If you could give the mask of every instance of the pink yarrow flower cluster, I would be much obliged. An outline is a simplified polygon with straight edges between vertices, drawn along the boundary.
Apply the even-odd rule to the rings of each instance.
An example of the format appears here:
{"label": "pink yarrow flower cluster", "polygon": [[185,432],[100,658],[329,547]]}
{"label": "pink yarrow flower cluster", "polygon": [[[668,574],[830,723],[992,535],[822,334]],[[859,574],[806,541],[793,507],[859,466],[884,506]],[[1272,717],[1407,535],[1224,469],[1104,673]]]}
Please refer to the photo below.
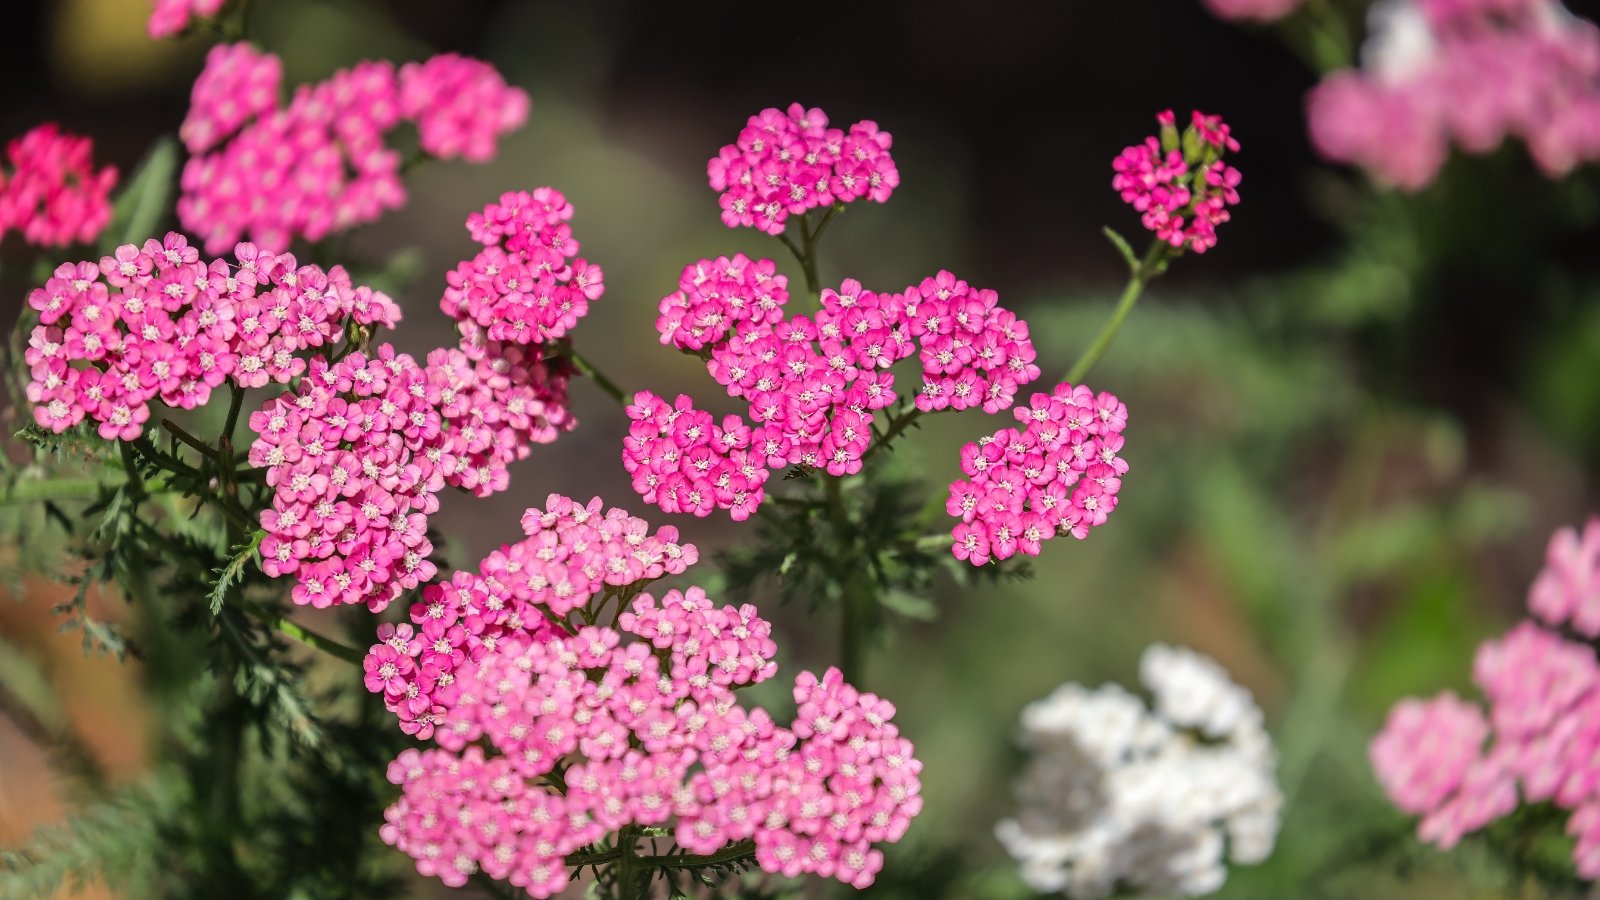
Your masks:
{"label": "pink yarrow flower cluster", "polygon": [[133,440],[142,435],[153,401],[189,410],[206,403],[212,390],[227,380],[242,388],[287,382],[306,371],[305,352],[335,345],[349,324],[393,327],[400,311],[386,295],[353,285],[341,266],[328,270],[298,264],[293,254],[273,255],[244,242],[235,248],[234,261],[203,260],[182,234],[170,233],[163,240],[123,246],[98,262],[65,263],[28,300],[40,318],[25,355],[32,376],[27,391],[38,424],[58,433],[88,418],[105,440]]}
{"label": "pink yarrow flower cluster", "polygon": [[1508,138],[1523,139],[1537,164],[1551,177],[1560,177],[1579,164],[1600,159],[1600,27],[1572,15],[1557,0],[1389,0],[1373,9],[1371,34],[1362,51],[1362,67],[1330,73],[1309,97],[1309,115],[1312,140],[1326,158],[1359,166],[1379,181],[1407,190],[1418,190],[1433,182],[1453,146],[1474,155],[1493,151]]}
{"label": "pink yarrow flower cluster", "polygon": [[[1514,811],[1521,802],[1551,802],[1572,812],[1567,829],[1577,840],[1573,856],[1578,874],[1585,879],[1600,879],[1600,665],[1591,647],[1567,639],[1526,620],[1502,638],[1484,643],[1475,658],[1474,678],[1488,701],[1488,712],[1447,692],[1429,700],[1405,699],[1392,710],[1383,731],[1373,740],[1369,754],[1379,781],[1398,808],[1421,817],[1419,837],[1448,850],[1464,836]],[[1548,583],[1549,569],[1536,584]]]}
{"label": "pink yarrow flower cluster", "polygon": [[148,35],[154,40],[174,35],[188,27],[193,17],[213,17],[217,15],[227,0],[152,0],[152,11],[147,24]]}
{"label": "pink yarrow flower cluster", "polygon": [[507,193],[467,219],[467,230],[485,249],[447,275],[448,286],[441,300],[441,308],[467,331],[480,330],[489,341],[520,345],[541,345],[565,336],[588,311],[588,303],[604,294],[602,269],[577,256],[580,247],[567,223],[573,215],[573,206],[554,188],[542,187],[535,190]]}
{"label": "pink yarrow flower cluster", "polygon": [[312,241],[374,219],[405,202],[400,155],[385,143],[385,135],[405,120],[418,125],[425,151],[441,157],[462,156],[478,162],[492,155],[496,138],[524,122],[529,101],[523,91],[508,86],[483,63],[448,55],[396,70],[392,63],[367,61],[339,71],[325,81],[298,87],[288,105],[280,107],[277,96],[282,67],[276,57],[241,46],[212,49],[205,70],[196,82],[182,135],[192,155],[183,172],[177,213],[186,228],[203,236],[204,247],[214,253],[246,236],[263,245],[286,246],[298,236]]}
{"label": "pink yarrow flower cluster", "polygon": [[1294,12],[1304,0],[1204,0],[1204,4],[1212,14],[1224,19],[1269,22],[1278,20]]}
{"label": "pink yarrow flower cluster", "polygon": [[1128,409],[1113,394],[1061,383],[1051,394],[1035,393],[1026,406],[1018,405],[1013,412],[1023,429],[1006,428],[965,447],[960,457],[966,479],[951,483],[946,511],[961,520],[952,531],[954,557],[978,566],[1020,553],[1037,556],[1043,541],[1066,533],[1083,540],[1091,528],[1102,525],[1115,507],[1122,477],[1129,467],[1118,454],[1122,447]]}
{"label": "pink yarrow flower cluster", "polygon": [[859,121],[846,130],[830,129],[824,112],[794,103],[785,111],[771,108],[751,117],[735,143],[725,146],[708,164],[709,185],[720,194],[723,221],[729,228],[752,227],[773,235],[784,233],[789,215],[803,216],[812,210],[868,199],[880,203],[885,202],[899,183],[899,173],[889,152],[893,140],[872,121]]}
{"label": "pink yarrow flower cluster", "polygon": [[109,222],[112,214],[109,195],[118,178],[115,167],[93,168],[91,139],[61,132],[55,124],[44,124],[7,143],[5,167],[0,170],[0,239],[9,231],[19,231],[27,243],[37,246],[62,246],[93,241]]}
{"label": "pink yarrow flower cluster", "polygon": [[1172,247],[1202,253],[1216,244],[1216,227],[1232,218],[1228,208],[1239,203],[1237,187],[1241,179],[1239,171],[1221,161],[1226,153],[1240,149],[1229,128],[1220,118],[1193,111],[1189,128],[1180,137],[1173,112],[1169,109],[1157,115],[1161,135],[1147,137],[1143,143],[1127,147],[1113,162],[1114,175],[1112,185],[1124,201],[1140,212],[1143,225]]}
{"label": "pink yarrow flower cluster", "polygon": [[[627,826],[668,827],[686,853],[708,854],[749,840],[761,869],[790,876],[815,873],[859,887],[870,885],[883,860],[874,843],[899,840],[920,808],[919,762],[892,722],[893,705],[848,686],[833,668],[820,679],[803,672],[795,683],[796,721],[785,729],[764,710],[742,707],[733,691],[775,675],[770,627],[750,606],[716,608],[700,589],[637,598],[613,628],[589,626],[547,641],[518,637],[463,667],[452,686],[449,718],[462,727],[435,732],[455,744],[484,739],[498,755],[490,756],[476,742],[460,750],[404,751],[391,767],[390,779],[402,787],[402,798],[387,811],[382,838],[418,860],[418,870],[458,886],[479,871],[521,887],[534,897],[551,897],[569,883],[566,857]],[[557,793],[541,779],[560,765],[565,791]]]}
{"label": "pink yarrow flower cluster", "polygon": [[452,723],[437,736],[447,746],[457,750],[468,737],[464,719],[448,720],[452,688],[462,667],[498,651],[506,640],[525,637],[540,641],[567,634],[546,615],[565,616],[607,592],[620,592],[670,574],[680,574],[699,559],[696,546],[679,542],[677,529],[666,525],[652,533],[647,523],[620,509],[603,509],[599,497],[585,504],[552,493],[543,509],[529,509],[522,519],[526,539],[502,547],[484,559],[476,572],[457,571],[449,580],[428,585],[410,611],[411,624],[378,626],[378,640],[365,659],[366,684],[399,718],[402,730],[423,739],[434,737],[442,721]]}
{"label": "pink yarrow flower cluster", "polygon": [[997,292],[975,288],[945,271],[894,294],[877,294],[851,279],[821,293],[821,310],[814,316],[781,317],[787,289],[770,260],[707,259],[686,268],[680,290],[663,299],[657,325],[663,342],[705,356],[709,373],[732,395],[748,402],[748,418],[730,415],[717,422],[682,395],[672,404],[644,391],[628,409],[635,423],[624,446],[624,464],[641,496],[668,511],[707,515],[714,509],[728,510],[737,521],[748,517],[764,501],[763,485],[770,470],[798,464],[841,477],[859,472],[872,442],[874,414],[897,401],[891,365],[919,354],[924,378],[914,406],[923,412],[980,407],[992,413],[1009,407],[1017,389],[1040,375],[1026,323],[998,304]]}
{"label": "pink yarrow flower cluster", "polygon": [[1579,634],[1592,639],[1600,636],[1600,517],[1592,517],[1581,531],[1575,528],[1562,528],[1553,534],[1548,545],[1546,564],[1530,588],[1528,604],[1534,615],[1551,626],[1567,625]]}

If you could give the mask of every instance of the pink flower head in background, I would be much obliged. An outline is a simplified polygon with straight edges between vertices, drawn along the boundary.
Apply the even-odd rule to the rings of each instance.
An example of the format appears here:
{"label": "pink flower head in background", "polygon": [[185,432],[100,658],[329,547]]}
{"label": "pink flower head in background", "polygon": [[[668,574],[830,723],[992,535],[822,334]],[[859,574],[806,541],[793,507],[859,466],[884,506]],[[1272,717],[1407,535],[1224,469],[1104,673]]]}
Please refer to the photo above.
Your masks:
{"label": "pink flower head in background", "polygon": [[540,345],[564,337],[588,311],[588,303],[604,294],[602,269],[577,256],[579,246],[568,223],[574,207],[555,188],[543,187],[535,190],[507,193],[467,219],[467,230],[486,248],[447,276],[448,286],[441,299],[441,309],[468,330],[480,329],[488,340],[516,345]]}
{"label": "pink flower head in background", "polygon": [[[400,719],[402,730],[427,740],[445,716],[448,693],[461,667],[497,651],[505,640],[524,636],[545,640],[562,634],[545,615],[565,616],[606,592],[620,591],[673,574],[680,574],[699,559],[695,545],[679,543],[677,530],[667,525],[652,533],[647,523],[619,509],[604,510],[598,497],[585,505],[553,493],[543,509],[528,509],[522,520],[526,539],[500,548],[483,560],[476,572],[458,571],[448,580],[428,585],[410,611],[412,624],[379,626],[379,643],[371,648],[365,662],[367,688],[383,695],[386,704]],[[458,750],[467,739],[462,720],[454,720],[451,729],[438,732],[440,742]]]}
{"label": "pink flower head in background", "polygon": [[486,62],[446,53],[420,63],[407,63],[399,71],[400,108],[404,117],[417,125],[422,149],[436,158],[460,158],[477,163],[493,159],[501,135],[520,128],[527,120],[530,103],[526,92],[508,86],[497,70]]}
{"label": "pink flower head in background", "polygon": [[752,116],[734,144],[727,145],[708,164],[709,185],[720,194],[723,221],[731,228],[752,227],[773,235],[784,233],[787,217],[863,199],[884,203],[899,183],[899,173],[889,152],[893,139],[872,121],[859,121],[846,130],[828,127],[825,113],[794,103],[785,112],[772,107]]}
{"label": "pink flower head in background", "polygon": [[37,423],[58,433],[88,418],[106,440],[134,440],[142,434],[153,401],[188,410],[206,403],[213,389],[227,380],[240,387],[261,387],[269,382],[286,383],[306,370],[305,352],[337,344],[348,324],[393,326],[400,311],[386,295],[353,285],[343,267],[299,266],[293,255],[270,255],[247,243],[236,247],[234,260],[203,260],[182,234],[170,233],[163,240],[123,246],[98,262],[64,263],[44,285],[29,294],[29,305],[40,315],[25,355],[32,377],[27,389]]}
{"label": "pink flower head in background", "polygon": [[1127,147],[1113,162],[1113,187],[1129,205],[1141,213],[1142,225],[1174,248],[1201,253],[1216,245],[1216,227],[1232,218],[1228,209],[1239,202],[1237,187],[1241,179],[1240,172],[1222,161],[1226,154],[1240,149],[1229,128],[1220,118],[1193,111],[1189,128],[1180,136],[1171,110],[1157,115],[1161,135],[1147,137],[1143,143]]}
{"label": "pink flower head in background", "polygon": [[[776,674],[771,627],[751,605],[716,607],[699,587],[635,598],[613,628],[586,626],[569,633],[506,636],[495,649],[461,659],[439,694],[443,723],[433,734],[446,749],[402,752],[389,771],[403,796],[387,811],[383,839],[416,859],[419,871],[458,886],[479,871],[545,898],[559,892],[569,881],[565,857],[627,826],[666,827],[684,852],[706,854],[749,840],[761,869],[790,877],[813,872],[861,888],[870,885],[883,860],[876,843],[898,841],[921,806],[918,760],[892,723],[893,705],[851,688],[833,668],[820,679],[807,671],[795,681],[796,720],[780,727],[765,710],[741,705],[733,691]],[[544,776],[560,768],[563,791],[552,790]]]}
{"label": "pink flower head in background", "polygon": [[1568,624],[1575,631],[1589,638],[1600,637],[1600,516],[1589,520],[1580,533],[1576,528],[1562,528],[1553,534],[1548,545],[1546,564],[1531,586],[1528,601],[1529,609],[1543,621],[1553,626]]}
{"label": "pink flower head in background", "polygon": [[189,26],[192,17],[214,17],[221,9],[227,0],[152,0],[153,7],[147,26],[149,36],[155,40],[177,34]]}
{"label": "pink flower head in background", "polygon": [[[1422,815],[1418,836],[1447,850],[1467,834],[1515,811],[1520,801],[1549,802],[1573,812],[1567,830],[1578,839],[1573,858],[1580,878],[1600,879],[1600,708],[1600,666],[1593,649],[1525,620],[1500,639],[1484,642],[1474,662],[1474,677],[1489,703],[1489,714],[1447,692],[1429,701],[1406,699],[1394,707],[1385,727],[1368,749],[1377,778],[1393,802],[1405,812]],[[1567,564],[1583,563],[1584,546],[1570,529],[1557,533],[1551,543],[1551,566],[1541,574],[1529,599],[1535,613],[1554,623],[1572,614],[1564,595]]]}
{"label": "pink flower head in background", "polygon": [[95,171],[92,159],[92,140],[60,131],[55,124],[44,124],[7,143],[5,167],[0,169],[0,239],[8,231],[20,231],[27,243],[37,246],[62,246],[93,241],[110,221],[112,212],[109,195],[117,180],[116,168],[108,166]]}
{"label": "pink flower head in background", "polygon": [[1381,182],[1413,191],[1431,184],[1454,146],[1474,155],[1492,151],[1510,137],[1525,141],[1536,163],[1551,177],[1561,176],[1578,164],[1600,158],[1600,28],[1571,14],[1555,0],[1385,0],[1371,10],[1371,33],[1362,50],[1362,68],[1331,73],[1308,99],[1311,134],[1318,149],[1326,158],[1359,166]]}
{"label": "pink flower head in background", "polygon": [[385,136],[404,120],[417,124],[425,152],[444,158],[462,156],[478,162],[493,155],[495,138],[524,121],[528,102],[525,93],[505,85],[486,65],[454,56],[409,65],[398,74],[390,62],[364,62],[335,73],[326,81],[298,86],[286,107],[276,97],[282,68],[276,57],[241,47],[214,47],[193,92],[182,135],[193,155],[183,170],[178,214],[185,227],[201,235],[207,251],[215,253],[245,236],[266,246],[285,247],[295,238],[314,240],[373,220],[405,203],[400,154],[385,143]]}
{"label": "pink flower head in background", "polygon": [[1035,393],[1026,406],[1018,405],[1013,412],[1024,427],[1003,429],[963,448],[960,462],[967,479],[952,482],[946,510],[957,519],[952,550],[957,558],[978,566],[1021,553],[1037,556],[1042,542],[1063,533],[1084,539],[1090,529],[1103,524],[1114,509],[1127,463],[1120,457],[1127,414],[1126,406],[1110,393],[1096,394],[1086,387],[1061,384],[1051,394]]}
{"label": "pink flower head in background", "polygon": [[1270,22],[1284,17],[1295,11],[1304,0],[1203,0],[1204,4],[1212,14],[1224,19],[1237,20],[1251,20],[1261,22]]}

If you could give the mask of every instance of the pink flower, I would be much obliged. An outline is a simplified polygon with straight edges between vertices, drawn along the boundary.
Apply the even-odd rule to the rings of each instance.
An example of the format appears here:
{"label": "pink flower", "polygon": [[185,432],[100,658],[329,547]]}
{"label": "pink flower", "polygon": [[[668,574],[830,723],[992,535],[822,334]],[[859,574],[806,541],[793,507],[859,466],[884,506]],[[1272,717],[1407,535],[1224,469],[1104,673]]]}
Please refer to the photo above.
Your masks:
{"label": "pink flower", "polygon": [[494,157],[499,137],[525,124],[530,106],[527,92],[508,86],[495,68],[486,63],[452,54],[441,54],[421,63],[407,63],[399,72],[399,103],[404,116],[417,124],[422,149],[436,158],[463,158],[470,162],[484,162]]}
{"label": "pink flower", "polygon": [[1141,213],[1142,224],[1174,248],[1202,253],[1216,244],[1215,228],[1231,218],[1228,208],[1240,202],[1236,189],[1241,177],[1238,171],[1222,162],[1223,155],[1240,148],[1221,117],[1192,112],[1190,130],[1180,139],[1170,110],[1156,116],[1161,128],[1161,137],[1147,137],[1143,143],[1127,147],[1113,162],[1114,176],[1112,184],[1124,201]]}
{"label": "pink flower", "polygon": [[28,243],[37,246],[62,246],[93,241],[111,220],[109,195],[117,180],[116,168],[108,166],[96,171],[91,160],[92,146],[90,139],[60,132],[55,124],[44,124],[9,142],[6,149],[6,168],[0,170],[0,239],[8,230],[19,230]]}
{"label": "pink flower", "polygon": [[1574,528],[1563,528],[1554,533],[1549,541],[1546,564],[1531,586],[1528,599],[1529,608],[1540,619],[1553,627],[1567,622],[1577,632],[1591,638],[1600,636],[1600,517],[1592,517],[1580,532]]}
{"label": "pink flower", "polygon": [[1573,16],[1554,0],[1398,0],[1374,9],[1373,31],[1362,51],[1362,68],[1331,73],[1312,93],[1309,104],[1311,134],[1318,149],[1326,158],[1359,166],[1381,182],[1410,191],[1432,183],[1454,145],[1475,155],[1491,152],[1510,136],[1524,140],[1537,164],[1553,179],[1600,155],[1600,31],[1590,21]]}
{"label": "pink flower", "polygon": [[827,128],[827,117],[818,109],[807,109],[796,102],[785,111],[770,108],[751,118],[735,144],[725,146],[706,168],[711,188],[718,191],[723,220],[730,228],[753,227],[771,234],[783,233],[788,216],[863,199],[884,203],[899,183],[898,171],[889,152],[893,139],[872,121],[858,122],[847,131]]}
{"label": "pink flower", "polygon": [[1302,0],[1204,0],[1206,6],[1215,15],[1221,18],[1233,20],[1252,20],[1262,22],[1270,22],[1287,16],[1298,8]]}
{"label": "pink flower", "polygon": [[225,0],[152,0],[153,7],[147,26],[149,36],[155,40],[176,34],[187,28],[192,16],[213,17],[221,10]]}
{"label": "pink flower", "polygon": [[1396,806],[1407,813],[1420,814],[1433,811],[1460,786],[1469,769],[1479,760],[1490,728],[1480,708],[1447,692],[1430,700],[1406,699],[1392,708],[1384,728],[1369,747],[1369,756],[1380,782]]}

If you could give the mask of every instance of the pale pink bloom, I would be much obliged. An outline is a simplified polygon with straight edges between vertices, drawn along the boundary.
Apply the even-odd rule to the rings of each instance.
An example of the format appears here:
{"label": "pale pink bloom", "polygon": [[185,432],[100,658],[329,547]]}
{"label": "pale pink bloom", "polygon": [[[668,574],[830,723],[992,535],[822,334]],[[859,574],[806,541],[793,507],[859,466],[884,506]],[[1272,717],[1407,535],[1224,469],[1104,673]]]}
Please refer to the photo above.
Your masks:
{"label": "pale pink bloom", "polygon": [[1460,786],[1469,769],[1480,759],[1490,727],[1480,708],[1447,691],[1429,700],[1407,698],[1391,709],[1385,726],[1369,746],[1369,756],[1377,777],[1394,804],[1406,813],[1421,814],[1433,811]]}
{"label": "pale pink bloom", "polygon": [[1568,624],[1577,632],[1591,638],[1600,636],[1600,517],[1591,517],[1581,532],[1570,527],[1560,529],[1553,534],[1548,544],[1546,564],[1530,587],[1528,602],[1530,610],[1543,621],[1553,626]]}

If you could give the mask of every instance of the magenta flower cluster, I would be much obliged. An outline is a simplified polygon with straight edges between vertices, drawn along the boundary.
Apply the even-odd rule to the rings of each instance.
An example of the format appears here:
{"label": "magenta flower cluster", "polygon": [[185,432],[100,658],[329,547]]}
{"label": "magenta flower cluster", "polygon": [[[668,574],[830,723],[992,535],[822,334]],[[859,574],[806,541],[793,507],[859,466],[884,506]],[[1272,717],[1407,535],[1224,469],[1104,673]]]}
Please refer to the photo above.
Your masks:
{"label": "magenta flower cluster", "polygon": [[[893,705],[846,685],[838,670],[798,676],[793,693],[798,711],[791,727],[778,726],[765,710],[742,707],[733,691],[775,675],[770,627],[751,606],[716,608],[698,588],[636,598],[614,628],[589,626],[551,640],[507,639],[496,652],[464,664],[452,686],[449,717],[463,729],[435,733],[456,743],[484,738],[499,755],[487,756],[478,743],[461,750],[406,750],[391,767],[390,779],[402,787],[403,797],[387,811],[382,838],[418,860],[418,870],[459,886],[478,870],[522,888],[535,897],[550,897],[568,885],[567,856],[626,826],[667,827],[686,852],[707,854],[748,839],[761,869],[790,876],[813,872],[860,888],[870,885],[883,860],[874,843],[899,840],[921,806],[918,762],[892,722]],[[544,777],[560,768],[562,789],[552,791]]]}
{"label": "magenta flower cluster", "polygon": [[147,32],[152,39],[159,39],[177,34],[188,27],[193,17],[215,17],[227,0],[151,0],[153,8],[147,23]]}
{"label": "magenta flower cluster", "polygon": [[[1575,837],[1574,860],[1580,878],[1600,879],[1600,666],[1593,649],[1526,620],[1502,638],[1481,645],[1472,671],[1489,704],[1489,712],[1448,692],[1427,700],[1407,699],[1396,706],[1369,751],[1376,775],[1396,807],[1421,817],[1419,837],[1447,850],[1469,833],[1513,812],[1520,803],[1550,801],[1572,812],[1567,831]],[[1564,622],[1592,638],[1596,580],[1600,575],[1600,519],[1592,520],[1581,543],[1569,529],[1557,533],[1551,541],[1550,563],[1537,579],[1529,598],[1535,614],[1553,623]]]}
{"label": "magenta flower cluster", "polygon": [[0,239],[9,231],[19,231],[27,243],[37,246],[62,246],[93,241],[109,222],[112,214],[109,195],[117,180],[116,168],[108,166],[95,170],[92,159],[92,140],[63,132],[54,124],[44,124],[7,143],[5,167],[0,169]]}
{"label": "magenta flower cluster", "polygon": [[751,260],[741,253],[730,259],[726,257],[701,261],[684,268],[678,290],[661,299],[656,326],[662,343],[686,351],[698,353],[720,346],[734,329],[746,322],[756,325],[776,326],[783,318],[783,307],[789,298],[787,277],[777,272],[775,262],[769,259]]}
{"label": "magenta flower cluster", "polygon": [[1180,138],[1171,109],[1157,115],[1161,133],[1124,149],[1112,163],[1115,173],[1112,184],[1124,201],[1140,212],[1143,226],[1174,248],[1186,248],[1199,254],[1216,245],[1216,227],[1230,219],[1229,208],[1239,202],[1237,187],[1241,179],[1239,171],[1221,161],[1225,153],[1240,149],[1228,126],[1220,118],[1193,111],[1188,131]]}
{"label": "magenta flower cluster", "polygon": [[1410,191],[1432,183],[1454,146],[1474,155],[1492,152],[1509,137],[1524,140],[1536,163],[1551,177],[1561,176],[1579,164],[1600,159],[1600,28],[1567,12],[1557,0],[1396,0],[1375,10],[1373,31],[1363,51],[1361,68],[1332,72],[1312,93],[1309,104],[1311,134],[1318,149],[1328,159],[1357,165],[1382,182]]}
{"label": "magenta flower cluster", "polygon": [[837,290],[823,289],[817,316],[781,317],[787,287],[771,261],[740,258],[701,261],[685,269],[680,290],[663,299],[657,325],[663,342],[706,356],[708,371],[730,394],[748,403],[748,417],[726,416],[718,423],[682,395],[672,405],[649,392],[640,392],[627,410],[634,424],[624,445],[624,464],[644,500],[669,511],[704,515],[721,508],[742,521],[760,507],[769,470],[797,464],[843,477],[860,471],[874,434],[873,415],[897,400],[890,366],[915,354],[921,359],[923,383],[914,405],[923,412],[981,407],[990,414],[1009,407],[1017,389],[1040,375],[1026,323],[999,305],[995,291],[976,289],[945,271],[894,294],[877,294],[848,279]]}
{"label": "magenta flower cluster", "polygon": [[480,330],[489,340],[520,345],[541,345],[565,336],[588,309],[589,301],[599,298],[604,291],[602,268],[577,257],[579,247],[568,224],[574,209],[559,191],[544,186],[532,192],[511,192],[468,218],[467,230],[485,249],[449,273],[440,308],[460,324],[464,333]]}
{"label": "magenta flower cluster", "polygon": [[726,145],[708,164],[709,185],[720,194],[723,221],[729,228],[752,227],[772,235],[784,233],[788,217],[863,199],[884,203],[899,183],[899,173],[889,152],[893,140],[872,121],[857,122],[846,131],[829,127],[825,113],[794,103],[785,112],[772,107],[752,116],[734,144]]}
{"label": "magenta flower cluster", "polygon": [[647,523],[619,509],[604,510],[598,497],[585,505],[552,493],[544,509],[529,509],[522,519],[526,539],[500,548],[483,560],[477,572],[456,571],[449,580],[428,585],[410,610],[411,624],[378,626],[379,641],[364,659],[367,689],[383,695],[386,706],[398,716],[402,730],[425,740],[445,721],[452,723],[438,734],[440,742],[457,749],[468,739],[460,721],[448,719],[444,703],[461,667],[498,651],[505,640],[522,636],[544,641],[566,632],[555,630],[547,615],[564,616],[607,591],[618,591],[671,574],[680,574],[699,559],[695,545],[679,543],[677,529],[666,525],[652,534]]}
{"label": "magenta flower cluster", "polygon": [[946,507],[949,514],[961,520],[952,530],[954,557],[979,566],[1020,553],[1037,556],[1042,542],[1060,534],[1084,539],[1091,528],[1103,524],[1114,507],[1127,464],[1117,453],[1122,449],[1127,407],[1109,392],[1095,393],[1086,387],[1060,383],[1051,394],[1035,393],[1026,406],[1018,405],[1013,412],[1023,429],[1005,428],[963,448],[960,462],[967,479],[952,482]]}
{"label": "magenta flower cluster", "polygon": [[262,512],[261,566],[268,576],[296,575],[297,583],[290,593],[295,603],[319,607],[360,603],[377,612],[402,593],[434,576],[426,516],[438,507],[437,493],[444,485],[449,445],[427,372],[410,357],[384,344],[372,358],[354,351],[331,365],[323,357],[314,358],[297,391],[272,400],[250,416],[250,427],[258,436],[249,450],[249,463],[266,470],[266,483],[274,489],[272,506]]}
{"label": "magenta flower cluster", "polygon": [[280,61],[244,45],[218,45],[209,54],[205,70],[197,80],[181,135],[193,155],[183,170],[178,215],[184,227],[201,236],[207,251],[215,253],[246,236],[263,245],[281,247],[298,237],[313,240],[375,219],[404,202],[400,154],[385,143],[385,135],[402,122],[414,122],[421,136],[422,150],[435,156],[483,160],[492,155],[497,137],[525,122],[529,101],[524,91],[510,87],[485,63],[449,54],[397,68],[392,63],[368,61],[334,73],[327,81],[299,86],[287,106],[279,106]]}
{"label": "magenta flower cluster", "polygon": [[343,269],[299,265],[293,255],[273,255],[244,242],[237,246],[233,263],[223,260],[203,261],[182,235],[170,232],[163,241],[121,246],[98,262],[64,263],[43,286],[31,292],[28,303],[40,315],[25,355],[32,376],[27,391],[37,423],[58,433],[88,418],[106,440],[134,440],[142,434],[153,401],[189,410],[205,403],[213,389],[229,378],[239,387],[259,387],[271,381],[286,383],[307,370],[303,352],[335,345],[348,324],[393,326],[400,311],[386,295],[353,285]]}

